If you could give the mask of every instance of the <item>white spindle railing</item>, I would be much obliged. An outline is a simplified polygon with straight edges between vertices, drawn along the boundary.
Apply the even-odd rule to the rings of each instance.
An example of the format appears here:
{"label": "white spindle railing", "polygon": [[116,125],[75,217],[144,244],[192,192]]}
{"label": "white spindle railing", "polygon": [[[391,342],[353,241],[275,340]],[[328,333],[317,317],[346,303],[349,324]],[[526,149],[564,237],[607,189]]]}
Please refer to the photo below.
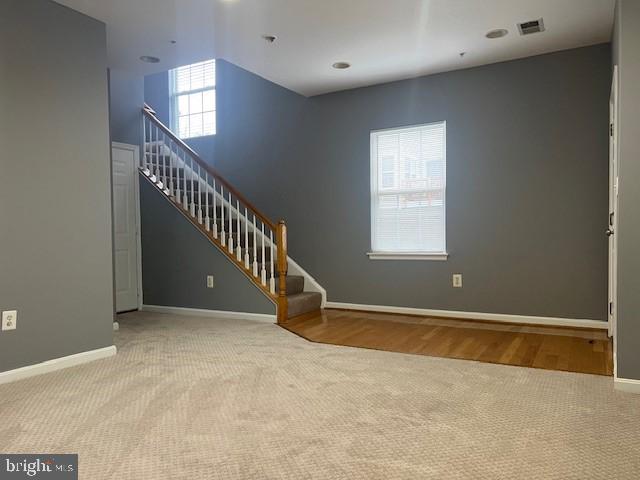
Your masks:
{"label": "white spindle railing", "polygon": [[[235,261],[252,275],[256,281],[272,294],[276,296],[276,282],[281,270],[286,276],[286,255],[283,268],[278,248],[281,238],[286,243],[286,230],[283,225],[275,225],[267,220],[212,170],[187,146],[158,121],[149,110],[145,110],[143,121],[144,152],[140,162],[140,170],[194,220],[211,238],[216,239]],[[282,274],[279,286],[282,292],[284,282]]]}
{"label": "white spindle railing", "polygon": [[246,206],[245,208],[244,214],[245,224],[245,257],[244,255],[245,268],[248,269],[250,268],[249,244],[248,240],[249,238],[248,233],[249,229],[248,224],[248,210]]}
{"label": "white spindle railing", "polygon": [[256,217],[254,213],[253,218],[253,229],[252,227],[253,233],[253,275],[254,277],[258,277],[258,273],[257,250],[257,230]]}
{"label": "white spindle railing", "polygon": [[205,228],[209,233],[210,229],[209,205],[209,176],[208,172],[205,172],[205,188],[204,192],[205,198]]}

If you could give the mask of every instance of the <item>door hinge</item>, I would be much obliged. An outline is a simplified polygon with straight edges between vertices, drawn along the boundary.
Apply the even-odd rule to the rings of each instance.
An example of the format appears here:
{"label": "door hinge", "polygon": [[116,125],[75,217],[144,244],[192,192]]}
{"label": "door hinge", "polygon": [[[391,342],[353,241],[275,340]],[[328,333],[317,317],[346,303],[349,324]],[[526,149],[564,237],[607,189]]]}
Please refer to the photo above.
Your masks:
{"label": "door hinge", "polygon": [[614,224],[614,216],[615,212],[611,212],[609,215],[609,224],[612,228]]}
{"label": "door hinge", "polygon": [[609,315],[613,315],[613,302],[609,302]]}
{"label": "door hinge", "polygon": [[610,136],[613,136],[614,132],[614,127],[613,123],[610,123],[610,127],[609,132],[610,130]]}

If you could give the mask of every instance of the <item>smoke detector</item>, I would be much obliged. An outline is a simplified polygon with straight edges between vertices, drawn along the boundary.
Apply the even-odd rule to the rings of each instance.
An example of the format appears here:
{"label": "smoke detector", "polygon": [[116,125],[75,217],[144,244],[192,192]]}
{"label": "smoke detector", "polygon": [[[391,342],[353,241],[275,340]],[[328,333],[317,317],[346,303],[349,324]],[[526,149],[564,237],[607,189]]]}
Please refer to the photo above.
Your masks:
{"label": "smoke detector", "polygon": [[545,31],[544,23],[542,18],[537,19],[516,24],[517,25],[520,35],[527,35],[541,32]]}

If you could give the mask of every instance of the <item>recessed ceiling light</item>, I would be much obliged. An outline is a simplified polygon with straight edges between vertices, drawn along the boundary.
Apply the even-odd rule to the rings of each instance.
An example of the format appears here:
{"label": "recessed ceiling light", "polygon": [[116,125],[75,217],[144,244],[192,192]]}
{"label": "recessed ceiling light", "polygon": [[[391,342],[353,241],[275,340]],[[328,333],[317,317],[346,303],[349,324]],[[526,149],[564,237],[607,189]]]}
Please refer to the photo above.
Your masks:
{"label": "recessed ceiling light", "polygon": [[140,60],[146,63],[159,63],[160,61],[161,60],[157,57],[144,55],[140,57]]}
{"label": "recessed ceiling light", "polygon": [[273,35],[262,35],[262,38],[269,43],[273,43],[277,40],[277,36]]}
{"label": "recessed ceiling light", "polygon": [[490,39],[494,39],[501,38],[507,35],[508,34],[508,30],[504,29],[496,29],[488,32],[485,36]]}
{"label": "recessed ceiling light", "polygon": [[351,64],[347,62],[335,62],[337,63],[333,63],[332,67],[335,69],[347,69],[351,67]]}

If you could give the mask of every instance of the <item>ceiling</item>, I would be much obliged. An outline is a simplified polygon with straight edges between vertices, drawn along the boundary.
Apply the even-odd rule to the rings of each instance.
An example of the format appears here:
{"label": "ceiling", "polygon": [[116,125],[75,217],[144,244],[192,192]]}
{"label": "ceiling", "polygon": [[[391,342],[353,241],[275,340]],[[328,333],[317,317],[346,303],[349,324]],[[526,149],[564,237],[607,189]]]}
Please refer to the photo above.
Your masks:
{"label": "ceiling", "polygon": [[[107,23],[109,65],[114,68],[147,74],[210,58],[222,58],[287,88],[307,96],[439,72],[464,68],[610,41],[615,0],[251,0],[57,0],[57,2]],[[515,23],[540,18],[544,18],[546,31],[524,37],[519,34]],[[485,38],[486,31],[499,28],[508,29],[507,37],[492,40]],[[157,64],[145,64],[138,59],[142,55],[158,56],[162,61]],[[333,70],[332,63],[345,60],[353,65],[349,70]],[[277,35],[277,40],[272,45],[261,37],[266,34]]]}

